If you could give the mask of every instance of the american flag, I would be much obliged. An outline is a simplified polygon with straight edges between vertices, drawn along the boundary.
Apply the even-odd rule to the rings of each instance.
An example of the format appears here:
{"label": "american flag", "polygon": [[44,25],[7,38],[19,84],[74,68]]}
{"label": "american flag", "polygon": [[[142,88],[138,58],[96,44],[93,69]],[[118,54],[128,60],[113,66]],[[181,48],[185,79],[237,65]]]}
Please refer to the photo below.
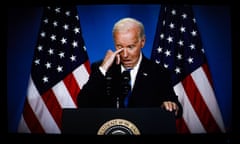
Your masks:
{"label": "american flag", "polygon": [[46,133],[61,134],[61,126],[62,108],[77,108],[77,103],[76,98],[81,89],[88,79],[90,72],[90,63],[84,42],[81,31],[80,22],[77,11],[77,7],[43,7],[43,12],[40,29],[34,53],[28,87],[27,94],[18,128],[18,132],[23,133]]}
{"label": "american flag", "polygon": [[172,82],[175,93],[179,96],[179,100],[183,107],[183,118],[176,120],[177,130],[178,133],[218,133],[225,132],[224,125],[219,107],[214,92],[213,84],[201,40],[200,33],[197,27],[196,20],[193,14],[192,6],[188,5],[162,5],[160,11],[156,33],[152,50],[151,57],[152,60],[170,70],[172,74]]}

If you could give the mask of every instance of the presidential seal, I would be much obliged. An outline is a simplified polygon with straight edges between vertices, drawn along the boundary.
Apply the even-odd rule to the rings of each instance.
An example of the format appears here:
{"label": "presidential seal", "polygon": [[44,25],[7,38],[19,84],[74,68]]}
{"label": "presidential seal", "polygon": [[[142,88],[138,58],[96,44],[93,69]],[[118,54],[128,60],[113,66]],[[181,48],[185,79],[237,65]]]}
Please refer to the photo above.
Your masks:
{"label": "presidential seal", "polygon": [[110,120],[104,123],[99,129],[97,133],[97,135],[140,135],[140,132],[138,128],[131,122],[127,120],[123,119],[114,119]]}

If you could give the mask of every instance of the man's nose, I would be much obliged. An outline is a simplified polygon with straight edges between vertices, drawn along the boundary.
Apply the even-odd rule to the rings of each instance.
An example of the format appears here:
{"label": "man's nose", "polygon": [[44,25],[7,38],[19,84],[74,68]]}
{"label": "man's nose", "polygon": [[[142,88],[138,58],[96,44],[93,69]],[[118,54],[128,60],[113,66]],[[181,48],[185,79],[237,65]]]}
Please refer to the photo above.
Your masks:
{"label": "man's nose", "polygon": [[124,48],[123,51],[123,57],[127,57],[128,55],[128,53],[127,48]]}

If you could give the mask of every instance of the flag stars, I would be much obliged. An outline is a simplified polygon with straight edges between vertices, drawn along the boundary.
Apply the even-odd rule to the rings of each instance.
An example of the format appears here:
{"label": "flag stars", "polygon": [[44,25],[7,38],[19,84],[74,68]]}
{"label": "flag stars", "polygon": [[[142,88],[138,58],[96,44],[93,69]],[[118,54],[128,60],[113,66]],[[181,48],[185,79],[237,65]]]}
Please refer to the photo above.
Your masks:
{"label": "flag stars", "polygon": [[[84,46],[84,40],[81,34],[80,20],[77,21],[75,17],[78,14],[76,6],[68,6],[64,7],[56,6],[45,8],[43,6],[42,21],[38,24],[40,24],[38,38],[35,43],[33,56],[32,63],[32,67],[30,75],[33,80],[29,83],[31,88],[32,84],[34,89],[39,96],[40,100],[42,100],[40,97],[44,97],[44,94],[52,92],[56,85],[59,85],[64,80],[66,76],[73,74],[75,69],[79,67],[81,68],[83,63],[88,60],[88,56]],[[38,117],[37,121],[41,121],[44,116],[43,114],[44,112],[38,102],[31,103],[33,101],[29,101],[34,109],[31,109],[31,112]],[[43,122],[41,126],[43,126],[46,133],[53,131],[57,133],[62,133],[57,124],[60,119],[55,119],[50,122],[56,126],[52,127],[49,127],[48,124]],[[61,90],[60,91],[56,91],[50,96],[55,99],[64,95]],[[24,123],[24,125],[27,125],[29,129],[34,129],[33,121],[24,117],[28,123]],[[43,104],[48,106],[55,106],[55,104],[60,105],[59,101],[50,105],[48,101],[44,101]],[[83,73],[83,78],[85,83],[89,76]],[[75,106],[74,101],[67,102],[69,106],[70,105]],[[29,88],[28,93],[32,91],[33,90]],[[73,92],[75,87],[71,87]],[[54,112],[49,114],[52,118],[52,115]],[[84,66],[84,69],[87,69],[87,66]],[[60,112],[61,115],[61,111],[58,111],[57,116]],[[23,128],[19,131],[25,131]],[[63,87],[68,86],[63,84]],[[33,131],[27,131],[31,133]],[[69,95],[69,96],[71,100],[71,96]],[[75,83],[76,85],[79,83]]]}
{"label": "flag stars", "polygon": [[54,27],[58,26],[58,22],[56,21],[54,21],[53,24]]}
{"label": "flag stars", "polygon": [[[157,31],[156,36],[157,42],[153,48],[151,59],[153,59],[155,63],[160,63],[163,67],[172,71],[171,76],[173,87],[177,85],[182,82],[186,84],[186,78],[191,77],[193,83],[198,83],[198,85],[203,87],[207,84],[201,83],[200,85],[199,81],[194,81],[197,76],[201,79],[202,75],[206,75],[203,73],[199,73],[197,69],[202,68],[202,63],[206,63],[206,60],[202,43],[200,36],[200,32],[197,28],[197,22],[193,18],[193,14],[194,10],[191,7],[193,6],[181,6],[183,7],[176,6],[170,7],[163,5],[160,12],[163,12],[158,19]],[[191,81],[190,84],[182,88],[187,93],[191,92]],[[175,29],[170,29],[169,25],[171,22],[175,25]],[[164,33],[165,37],[162,41],[159,37],[161,33]],[[201,93],[207,94],[205,89],[202,90],[198,96],[202,97]],[[183,94],[182,96],[190,97],[197,96],[191,93],[191,95],[187,95]],[[225,127],[221,124],[217,126],[213,118],[213,123],[218,127]],[[188,125],[189,127],[194,129],[195,123],[190,121],[187,122],[194,123],[193,126]],[[159,46],[163,48],[161,53],[158,53]],[[164,26],[162,22],[163,19],[166,20],[166,24]],[[208,127],[203,123],[198,124],[204,127]],[[201,115],[196,115],[197,118],[201,117]],[[207,132],[209,130],[203,129],[204,132]],[[195,72],[193,77],[192,72]],[[193,105],[194,107],[199,105]],[[176,91],[179,92],[179,90]]]}
{"label": "flag stars", "polygon": [[182,40],[179,40],[178,44],[180,45],[178,46],[183,46],[184,45]]}
{"label": "flag stars", "polygon": [[192,30],[194,31],[191,32],[192,36],[196,36],[197,35],[197,31]]}
{"label": "flag stars", "polygon": [[45,32],[41,32],[40,35],[41,37],[45,37],[46,35],[46,33]]}
{"label": "flag stars", "polygon": [[182,26],[181,25],[180,30],[181,33],[186,32],[186,28]]}
{"label": "flag stars", "polygon": [[76,56],[72,55],[70,58],[72,62],[75,61],[76,61]]}
{"label": "flag stars", "polygon": [[86,51],[87,50],[85,46],[83,46],[84,51]]}
{"label": "flag stars", "polygon": [[70,16],[70,11],[66,11],[65,14],[66,16]]}
{"label": "flag stars", "polygon": [[42,79],[44,83],[47,83],[48,81],[48,77],[44,76]]}
{"label": "flag stars", "polygon": [[65,57],[65,53],[63,52],[61,52],[58,54],[60,58],[61,59]]}
{"label": "flag stars", "polygon": [[48,18],[47,18],[42,21],[46,24],[48,23]]}
{"label": "flag stars", "polygon": [[190,47],[191,50],[195,49],[195,45],[191,43],[189,47]]}
{"label": "flag stars", "polygon": [[51,68],[51,63],[49,62],[48,61],[45,65],[47,69]]}
{"label": "flag stars", "polygon": [[63,44],[67,43],[67,39],[63,37],[61,40],[62,45]]}
{"label": "flag stars", "polygon": [[77,41],[73,41],[72,46],[74,47],[72,48],[78,47],[78,45]]}
{"label": "flag stars", "polygon": [[39,65],[40,63],[40,59],[37,59],[34,61],[35,65]]}
{"label": "flag stars", "polygon": [[182,58],[182,56],[179,52],[176,57],[177,57],[177,59],[181,60]]}
{"label": "flag stars", "polygon": [[60,8],[56,8],[55,11],[56,13],[60,13]]}
{"label": "flag stars", "polygon": [[168,68],[169,66],[169,65],[165,63],[163,64],[164,68]]}
{"label": "flag stars", "polygon": [[163,22],[163,26],[165,26],[165,20],[163,20],[162,24]]}
{"label": "flag stars", "polygon": [[78,21],[79,19],[78,15],[77,14],[75,17]]}
{"label": "flag stars", "polygon": [[40,45],[37,47],[38,51],[42,51],[43,49],[44,48]]}
{"label": "flag stars", "polygon": [[58,72],[63,72],[63,66],[59,66],[58,64],[57,69]]}
{"label": "flag stars", "polygon": [[186,19],[187,18],[187,14],[183,13],[182,15],[183,19]]}
{"label": "flag stars", "polygon": [[167,39],[168,43],[174,42],[173,41],[173,37],[169,36]]}
{"label": "flag stars", "polygon": [[172,15],[176,15],[176,10],[174,8],[171,12]]}
{"label": "flag stars", "polygon": [[175,74],[181,73],[180,68],[178,67],[176,67],[174,71],[177,73]]}
{"label": "flag stars", "polygon": [[52,41],[56,40],[56,35],[53,35],[52,33],[51,37],[50,37]]}
{"label": "flag stars", "polygon": [[160,39],[164,39],[164,34],[162,34],[164,33],[160,34]]}
{"label": "flag stars", "polygon": [[74,28],[74,30],[75,34],[80,33],[80,28],[76,28],[78,27]]}
{"label": "flag stars", "polygon": [[194,18],[192,19],[194,23],[196,23],[196,19]]}
{"label": "flag stars", "polygon": [[64,30],[68,30],[69,29],[69,25],[66,24],[63,26]]}
{"label": "flag stars", "polygon": [[165,52],[166,57],[171,56],[171,51],[167,50]]}
{"label": "flag stars", "polygon": [[171,22],[169,25],[170,29],[174,29],[175,27],[175,25]]}
{"label": "flag stars", "polygon": [[163,48],[161,48],[160,45],[157,49],[157,52],[160,53],[161,53]]}
{"label": "flag stars", "polygon": [[189,64],[193,63],[193,59],[194,58],[190,57],[188,59]]}
{"label": "flag stars", "polygon": [[48,51],[49,55],[53,55],[54,53],[54,51],[51,47]]}
{"label": "flag stars", "polygon": [[160,64],[160,61],[159,60],[155,60],[155,63]]}

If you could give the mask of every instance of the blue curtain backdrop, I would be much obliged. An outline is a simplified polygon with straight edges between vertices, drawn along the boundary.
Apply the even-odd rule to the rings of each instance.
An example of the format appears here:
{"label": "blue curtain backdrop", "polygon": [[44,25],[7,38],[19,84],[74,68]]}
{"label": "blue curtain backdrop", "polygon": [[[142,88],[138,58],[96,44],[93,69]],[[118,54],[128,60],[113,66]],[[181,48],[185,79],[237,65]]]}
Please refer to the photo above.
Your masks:
{"label": "blue curtain backdrop", "polygon": [[[8,9],[8,26],[7,33],[8,37],[7,50],[7,112],[8,132],[16,132],[26,94],[34,48],[36,43],[43,7],[13,7]],[[220,107],[225,125],[229,132],[232,128],[232,67],[231,18],[230,7],[222,5],[221,6],[207,5],[193,5],[193,8],[205,50],[212,76],[216,93],[216,97]],[[104,57],[106,50],[110,49],[114,50],[112,35],[112,28],[114,23],[119,19],[123,17],[133,17],[142,21],[145,26],[146,36],[146,44],[143,50],[144,53],[149,59],[151,52],[156,29],[157,21],[161,4],[147,5],[139,5],[129,4],[127,5],[78,5],[78,11],[81,23],[82,31],[90,61],[91,63]]]}

